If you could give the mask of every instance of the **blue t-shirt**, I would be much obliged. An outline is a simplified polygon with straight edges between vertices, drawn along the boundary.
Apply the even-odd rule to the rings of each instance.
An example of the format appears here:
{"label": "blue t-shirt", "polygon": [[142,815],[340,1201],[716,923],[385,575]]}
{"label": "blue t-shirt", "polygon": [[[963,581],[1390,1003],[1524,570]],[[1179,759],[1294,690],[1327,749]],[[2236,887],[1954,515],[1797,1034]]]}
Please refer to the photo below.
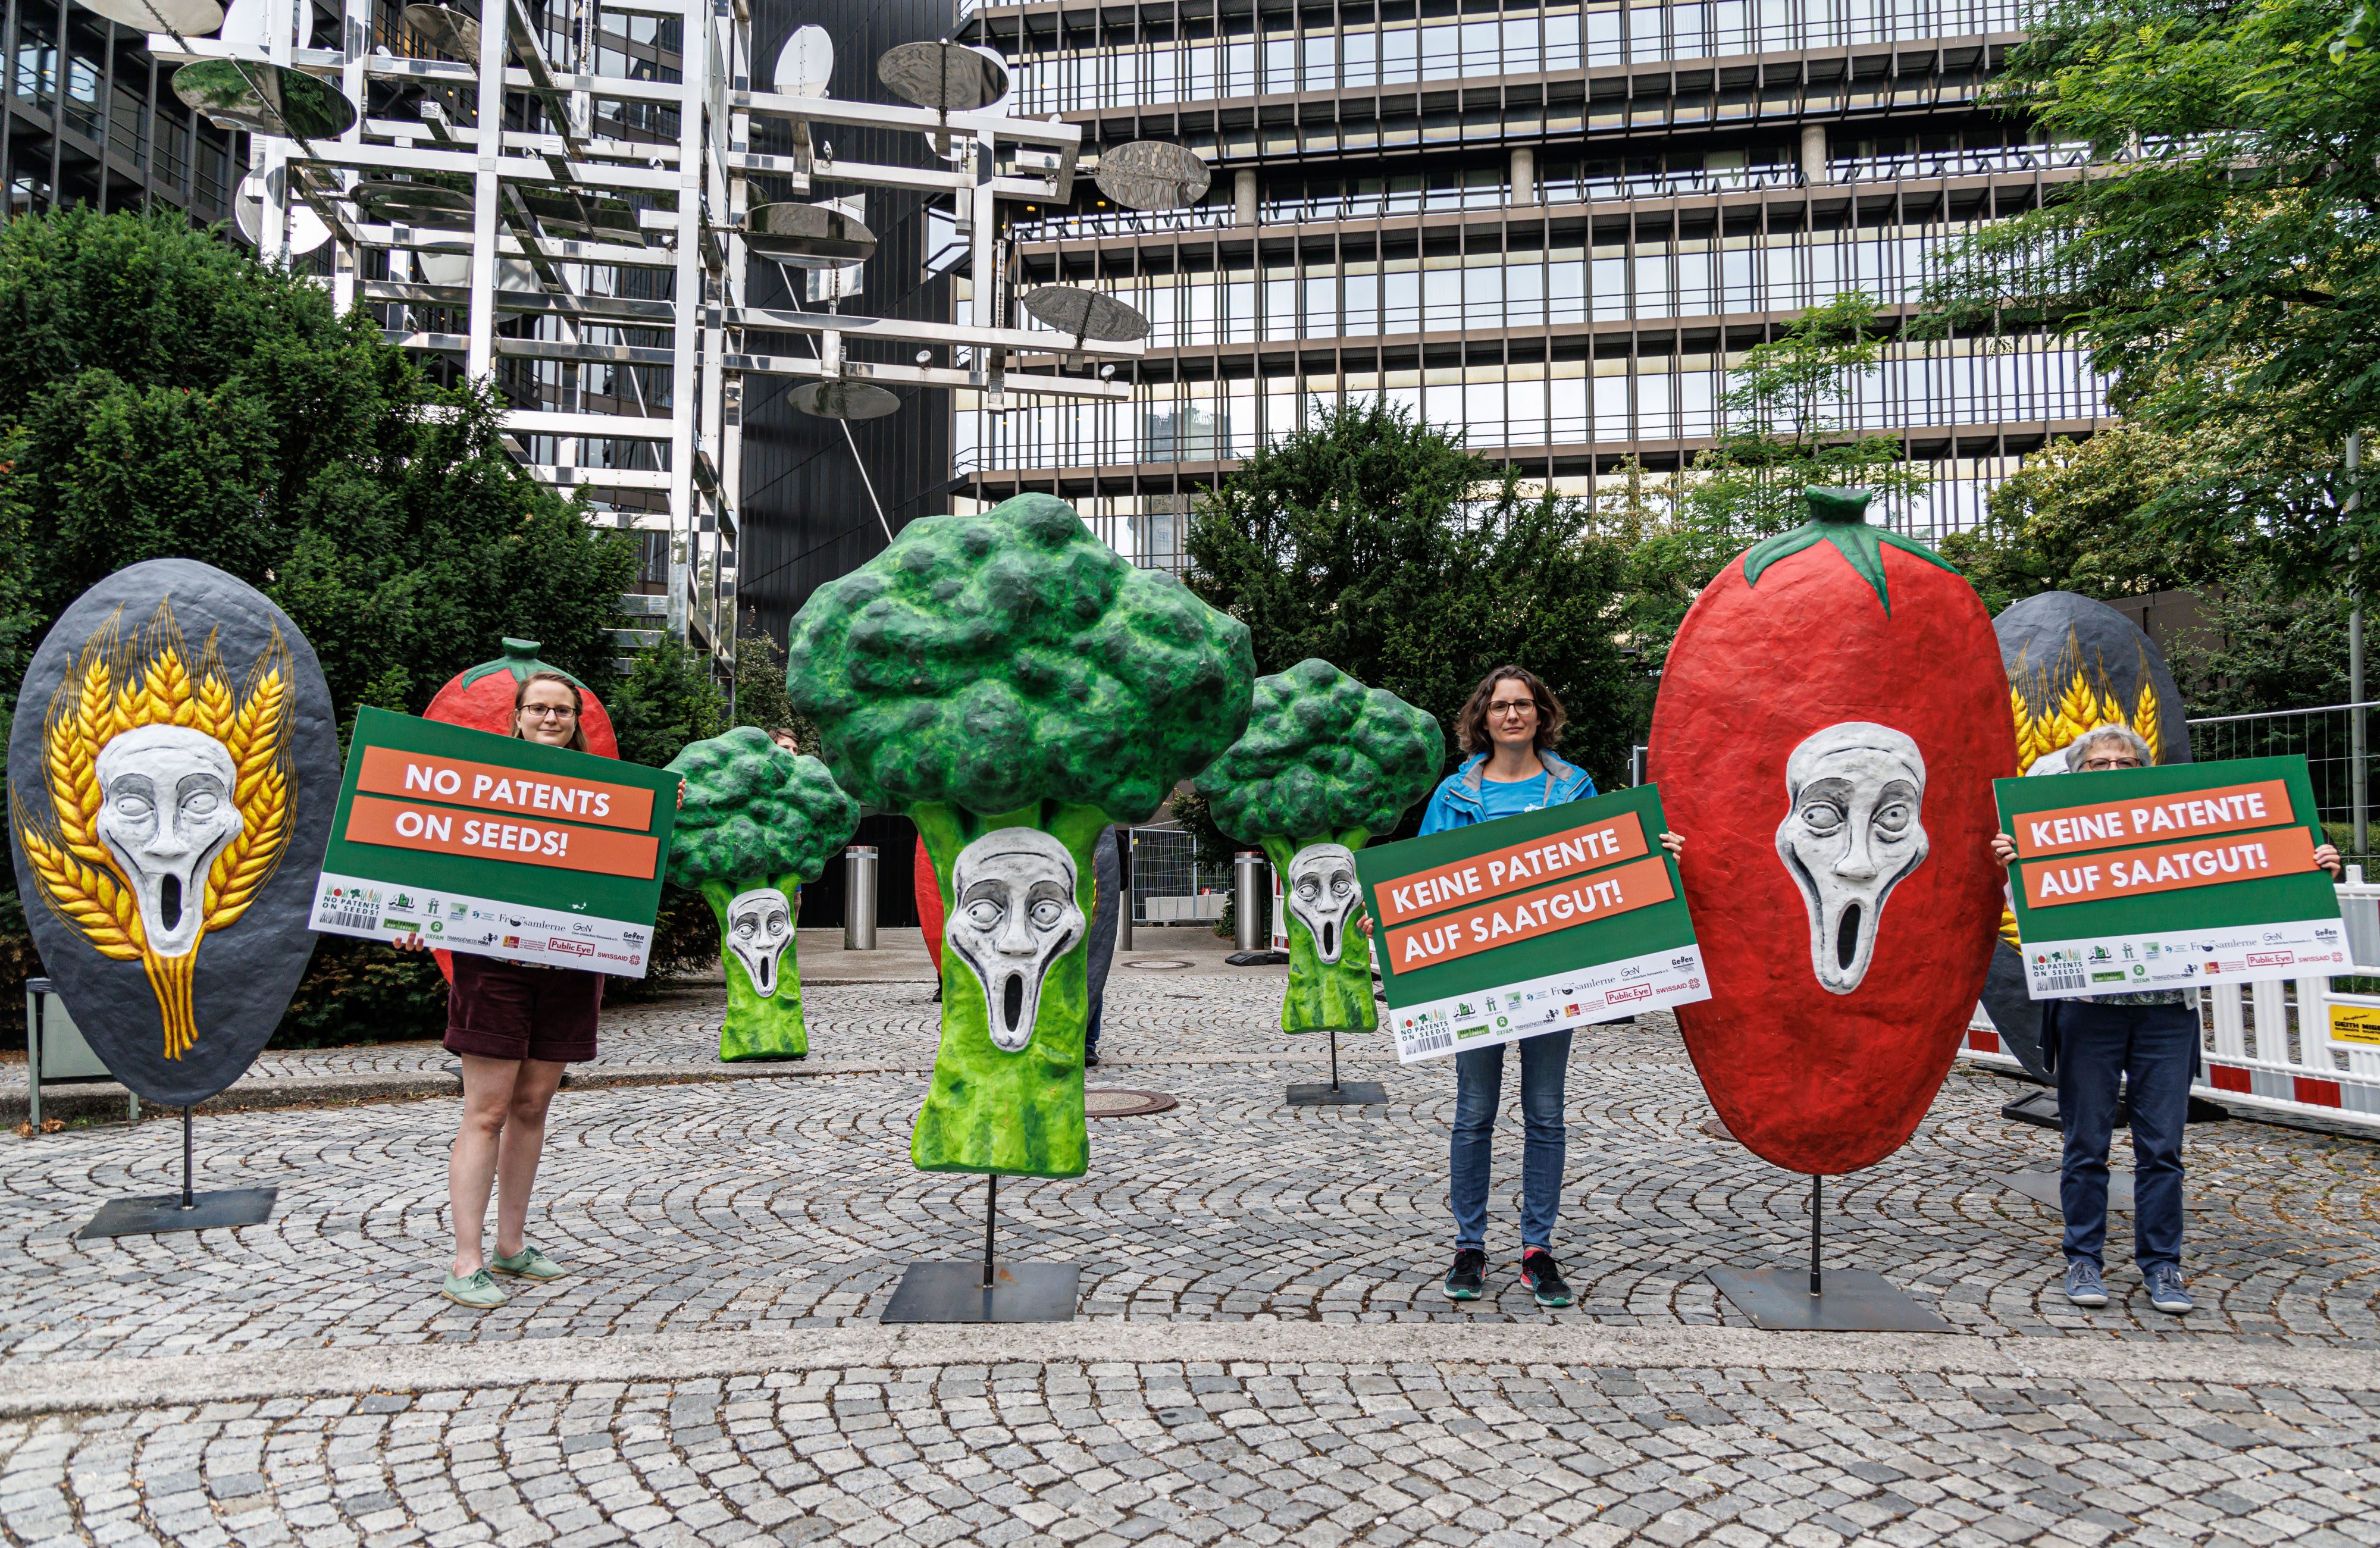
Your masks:
{"label": "blue t-shirt", "polygon": [[1478,787],[1486,821],[1540,810],[1546,802],[1549,780],[1542,774],[1536,774],[1523,780],[1506,783],[1482,777]]}

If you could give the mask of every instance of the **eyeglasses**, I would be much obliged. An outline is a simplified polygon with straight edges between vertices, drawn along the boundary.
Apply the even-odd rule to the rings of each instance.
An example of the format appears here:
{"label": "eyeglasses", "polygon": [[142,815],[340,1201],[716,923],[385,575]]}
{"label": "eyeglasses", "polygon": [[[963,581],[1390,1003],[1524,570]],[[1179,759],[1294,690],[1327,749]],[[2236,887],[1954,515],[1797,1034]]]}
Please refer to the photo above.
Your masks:
{"label": "eyeglasses", "polygon": [[1487,707],[1488,714],[1494,717],[1502,717],[1520,714],[1525,711],[1533,711],[1537,707],[1533,698],[1513,701],[1500,700],[1491,702]]}
{"label": "eyeglasses", "polygon": [[2143,767],[2138,759],[2131,756],[2103,757],[2085,760],[2080,767],[2082,771],[2103,771],[2137,768]]}
{"label": "eyeglasses", "polygon": [[539,719],[574,719],[577,711],[574,707],[537,705],[526,705],[521,707],[519,714]]}

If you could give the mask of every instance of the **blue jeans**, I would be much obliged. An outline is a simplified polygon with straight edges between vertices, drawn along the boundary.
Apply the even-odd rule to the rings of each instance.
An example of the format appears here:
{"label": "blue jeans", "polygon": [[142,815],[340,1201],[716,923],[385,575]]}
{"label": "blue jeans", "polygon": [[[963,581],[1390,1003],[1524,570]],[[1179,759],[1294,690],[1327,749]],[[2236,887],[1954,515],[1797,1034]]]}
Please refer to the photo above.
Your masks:
{"label": "blue jeans", "polygon": [[1451,1202],[1459,1249],[1484,1249],[1490,1183],[1491,1138],[1500,1102],[1506,1049],[1518,1049],[1524,1131],[1522,1237],[1524,1249],[1551,1247],[1550,1236],[1558,1215],[1565,1161],[1564,1084],[1572,1034],[1566,1029],[1455,1055],[1458,1086],[1450,1152]]}
{"label": "blue jeans", "polygon": [[2194,1005],[2108,1005],[2056,1001],[2057,1082],[2064,1140],[2061,1187],[2065,1255],[2100,1264],[2106,1237],[2109,1154],[2119,1082],[2127,1083],[2135,1171],[2135,1264],[2143,1269],[2158,1263],[2179,1265],[2183,1227],[2181,1148],[2189,1095],[2200,1048],[2200,1021]]}

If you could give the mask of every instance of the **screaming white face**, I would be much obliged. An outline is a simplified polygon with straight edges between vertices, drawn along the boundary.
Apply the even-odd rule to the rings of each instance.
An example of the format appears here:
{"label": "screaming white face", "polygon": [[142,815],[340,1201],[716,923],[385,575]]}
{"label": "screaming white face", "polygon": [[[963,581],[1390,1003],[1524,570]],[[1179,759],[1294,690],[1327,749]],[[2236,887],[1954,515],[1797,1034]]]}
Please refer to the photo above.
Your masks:
{"label": "screaming white face", "polygon": [[767,888],[740,892],[731,900],[727,913],[726,944],[745,968],[754,990],[763,998],[772,998],[778,984],[779,964],[783,951],[793,939],[793,907],[785,892]]}
{"label": "screaming white face", "polygon": [[1342,954],[1348,921],[1360,898],[1352,850],[1337,843],[1317,843],[1299,850],[1293,857],[1285,878],[1286,907],[1312,934],[1321,963],[1335,965]]}
{"label": "screaming white face", "polygon": [[101,837],[132,883],[149,949],[159,957],[180,957],[194,948],[206,912],[206,874],[222,850],[244,824],[233,798],[236,767],[223,744],[196,729],[153,724],[127,732],[108,741],[94,761],[103,804],[95,823]]}
{"label": "screaming white face", "polygon": [[1814,971],[1823,987],[1840,995],[1858,987],[1872,959],[1882,911],[1893,887],[1925,860],[1929,844],[1920,818],[1925,775],[1922,753],[1910,736],[1890,728],[1868,722],[1843,722],[1812,734],[1792,752],[1786,769],[1790,809],[1775,839],[1780,858],[1803,892],[1809,915]]}
{"label": "screaming white face", "polygon": [[1086,918],[1076,901],[1077,869],[1072,855],[1059,841],[1038,830],[1020,828],[997,829],[968,845],[954,862],[952,882],[953,905],[945,928],[946,946],[973,972],[984,988],[990,1041],[1002,1051],[1021,1051],[1032,1036],[1039,996],[1050,967],[1086,933]]}

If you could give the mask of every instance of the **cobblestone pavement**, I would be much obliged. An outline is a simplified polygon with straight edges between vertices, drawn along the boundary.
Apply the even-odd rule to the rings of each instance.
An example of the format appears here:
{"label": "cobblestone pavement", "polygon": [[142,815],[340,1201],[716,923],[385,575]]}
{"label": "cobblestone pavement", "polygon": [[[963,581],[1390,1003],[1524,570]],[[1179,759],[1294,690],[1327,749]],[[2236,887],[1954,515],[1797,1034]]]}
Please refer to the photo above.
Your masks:
{"label": "cobblestone pavement", "polygon": [[[907,1261],[969,1256],[980,1240],[980,1181],[913,1171],[905,1149],[920,1082],[903,1070],[562,1094],[529,1234],[574,1272],[480,1316],[435,1299],[452,1101],[227,1114],[200,1120],[200,1187],[278,1185],[273,1220],[244,1230],[82,1242],[72,1236],[102,1199],[174,1186],[180,1145],[170,1123],[0,1140],[0,1397],[88,1371],[171,1371],[169,1388],[113,1403],[62,1398],[0,1424],[0,1533],[16,1542],[722,1542],[757,1533],[855,1542],[2380,1542],[2378,1146],[2242,1121],[2192,1129],[2188,1261],[2202,1312],[2178,1322],[2145,1306],[2119,1228],[2110,1245],[2111,1307],[2079,1313],[2054,1294],[2057,1218],[1996,1180],[2054,1161],[2055,1136],[1999,1119],[2006,1082],[1956,1073],[1908,1148],[1828,1191],[1828,1261],[1884,1272],[1972,1336],[1913,1340],[1887,1370],[1770,1359],[1702,1270],[1799,1260],[1806,1186],[1697,1128],[1709,1113],[1668,1018],[1581,1034],[1570,1075],[1571,1163],[1559,1242],[1582,1302],[1559,1314],[1535,1309],[1499,1261],[1488,1300],[1458,1311],[1439,1298],[1451,1070],[1347,1046],[1391,1101],[1375,1108],[1286,1108],[1281,1085],[1316,1075],[1325,1046],[1270,1030],[1276,985],[1259,977],[1118,969],[1101,1084],[1160,1087],[1181,1100],[1163,1115],[1095,1122],[1089,1175],[1002,1189],[1002,1255],[1082,1264],[1083,1316],[1066,1336],[1155,1340],[1111,1364],[1052,1347],[996,1366],[960,1346],[933,1361],[794,1362],[767,1352],[726,1376],[659,1357],[618,1381],[502,1364],[661,1339],[793,1351],[868,1336]],[[814,1046],[823,1060],[929,1060],[935,1011],[924,986],[814,989]],[[607,1051],[646,1061],[709,1058],[716,1010],[680,998],[624,1010],[606,1026]],[[254,1373],[312,1349],[320,1361],[388,1354],[446,1363],[301,1397]],[[1548,1365],[1465,1357],[1479,1338],[1688,1340]],[[1493,1252],[1512,1252],[1518,1133],[1499,1133]],[[1166,1338],[1224,1340],[1204,1364],[1162,1347]],[[1975,1348],[2015,1350],[2016,1366],[1961,1366]],[[1306,1339],[1296,1359],[1264,1357],[1272,1335]],[[2230,1361],[2186,1380],[2163,1361]],[[2087,1361],[2134,1360],[2119,1380]]]}

